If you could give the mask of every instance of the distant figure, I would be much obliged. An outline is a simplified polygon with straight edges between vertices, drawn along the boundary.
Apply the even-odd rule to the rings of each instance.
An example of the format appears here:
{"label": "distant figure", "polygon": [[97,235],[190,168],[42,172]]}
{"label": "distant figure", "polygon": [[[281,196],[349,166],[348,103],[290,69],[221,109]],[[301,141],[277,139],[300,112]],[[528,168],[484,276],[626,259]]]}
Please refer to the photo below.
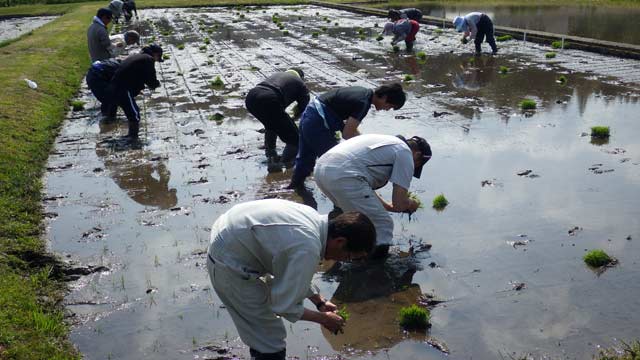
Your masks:
{"label": "distant figure", "polygon": [[422,19],[423,15],[421,11],[419,9],[415,8],[407,8],[399,10],[395,10],[393,9],[389,10],[388,17],[391,17],[392,12],[399,12],[399,16],[402,18],[413,20],[418,22]]}
{"label": "distant figure", "polygon": [[155,62],[162,62],[163,49],[159,46],[154,44],[143,47],[142,53],[131,55],[124,60],[114,75],[110,87],[111,102],[122,108],[126,115],[129,123],[129,134],[126,136],[133,140],[138,139],[140,117],[139,108],[135,101],[135,97],[144,89],[145,85],[151,89],[158,88],[160,84],[156,77]]}
{"label": "distant figure", "polygon": [[[375,225],[377,234],[376,247],[372,254],[372,258],[382,258],[386,256],[393,239],[393,220],[387,212],[414,212],[420,205],[408,195],[412,177],[420,178],[423,166],[430,160],[432,153],[428,142],[417,135],[409,139],[388,135],[366,134],[345,141],[332,148],[319,158],[314,173],[314,178],[321,191],[338,207],[344,211],[357,211],[366,215]],[[393,185],[391,202],[386,201],[375,191],[385,186],[390,181]]]}
{"label": "distant figure", "polygon": [[463,17],[458,16],[454,19],[453,24],[457,32],[465,32],[461,41],[465,44],[468,42],[467,37],[475,42],[475,52],[478,56],[481,52],[481,45],[486,35],[486,41],[491,46],[493,55],[497,54],[498,50],[494,36],[494,26],[490,17],[485,14],[478,12],[472,12]]}
{"label": "distant figure", "polygon": [[339,140],[335,137],[337,132],[341,132],[343,140],[359,135],[358,126],[367,114],[372,105],[378,110],[400,109],[405,104],[406,96],[399,82],[386,85],[382,85],[374,90],[358,86],[340,88],[329,91],[317,97],[307,106],[300,120],[300,132],[298,152],[295,162],[294,172],[288,188],[297,189],[303,187],[305,179],[313,170],[316,159],[337,144]]}
{"label": "distant figure", "polygon": [[[374,226],[365,215],[355,212],[344,213],[331,220],[305,205],[277,199],[269,199],[238,204],[219,217],[211,228],[211,240],[208,250],[207,268],[213,288],[231,316],[241,339],[249,348],[251,359],[260,360],[286,360],[286,330],[283,319],[293,322],[303,320],[317,323],[334,333],[342,329],[345,320],[335,312],[338,308],[312,289],[311,282],[321,259],[353,261],[367,257],[373,247],[376,235]],[[303,302],[307,298],[315,305],[316,310],[305,308]]]}
{"label": "distant figure", "polygon": [[[309,91],[304,82],[304,72],[298,68],[292,68],[284,72],[275,73],[261,82],[248,92],[245,102],[247,110],[265,126],[265,153],[268,160],[268,168],[269,172],[281,171],[283,166],[292,167],[298,150],[298,128],[293,120],[298,118],[309,103]],[[276,146],[277,136],[286,144],[281,157],[277,155]],[[285,110],[292,102],[297,102],[294,111],[294,119],[290,117]]]}
{"label": "distant figure", "polygon": [[123,2],[120,0],[112,0],[108,6],[108,7],[111,11],[113,15],[114,22],[117,23],[119,22],[119,19],[122,13],[123,7]]}
{"label": "distant figure", "polygon": [[100,8],[97,12],[87,32],[88,48],[92,63],[99,60],[105,60],[112,57],[111,48],[112,47],[107,28],[113,17],[112,11],[106,8]]}
{"label": "distant figure", "polygon": [[406,50],[412,52],[414,43],[416,39],[416,35],[419,31],[420,27],[419,23],[415,20],[404,18],[401,17],[401,13],[396,10],[389,10],[389,17],[391,21],[385,25],[382,35],[395,35],[391,42],[394,45],[401,41],[405,40]]}
{"label": "distant figure", "polygon": [[140,36],[139,33],[133,30],[129,30],[123,34],[119,34],[110,36],[110,40],[112,45],[111,50],[112,57],[116,57],[122,54],[126,46],[135,44],[139,44],[140,40]]}
{"label": "distant figure", "polygon": [[92,93],[101,103],[101,113],[106,118],[113,119],[115,116],[115,110],[110,92],[110,85],[114,75],[120,66],[120,61],[115,59],[108,59],[104,60],[95,61],[88,70],[86,77],[87,84]]}
{"label": "distant figure", "polygon": [[123,4],[122,10],[124,15],[125,21],[129,22],[133,16],[134,12],[135,12],[136,21],[140,19],[139,18],[137,11],[136,4],[134,0],[125,0]]}

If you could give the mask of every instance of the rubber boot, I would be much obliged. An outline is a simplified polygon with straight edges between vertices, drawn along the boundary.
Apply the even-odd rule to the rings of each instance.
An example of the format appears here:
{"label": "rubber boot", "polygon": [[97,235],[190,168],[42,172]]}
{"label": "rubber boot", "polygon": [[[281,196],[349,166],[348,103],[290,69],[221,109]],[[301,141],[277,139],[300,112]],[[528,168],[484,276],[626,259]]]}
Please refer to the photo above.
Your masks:
{"label": "rubber boot", "polygon": [[284,166],[288,169],[293,167],[295,163],[295,159],[298,151],[298,146],[296,145],[290,144],[286,144],[281,156],[280,160]]}
{"label": "rubber boot", "polygon": [[282,172],[283,165],[278,156],[276,155],[277,156],[272,156],[268,157],[267,164],[269,173],[273,173]]}
{"label": "rubber boot", "polygon": [[250,349],[251,360],[285,360],[286,358],[286,349],[281,350],[280,352],[272,353],[262,353],[257,351],[253,349]]}
{"label": "rubber boot", "polygon": [[129,132],[126,136],[132,140],[136,140],[138,139],[139,131],[139,122],[134,121],[130,121],[129,124]]}

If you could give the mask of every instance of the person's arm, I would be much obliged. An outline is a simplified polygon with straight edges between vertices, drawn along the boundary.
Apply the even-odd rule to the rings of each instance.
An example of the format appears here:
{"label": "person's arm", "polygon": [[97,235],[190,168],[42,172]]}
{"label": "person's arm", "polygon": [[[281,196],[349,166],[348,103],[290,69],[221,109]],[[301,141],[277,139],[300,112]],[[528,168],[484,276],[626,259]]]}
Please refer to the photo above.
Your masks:
{"label": "person's arm", "polygon": [[381,203],[385,209],[385,210],[390,211],[392,211],[393,207],[392,204],[389,203],[385,200],[376,192],[374,192]]}
{"label": "person's arm", "polygon": [[106,28],[102,29],[99,34],[99,41],[100,45],[104,47],[110,55],[110,57],[114,57],[114,48],[108,35],[108,32]]}
{"label": "person's arm", "polygon": [[316,306],[316,308],[321,312],[332,312],[337,310],[337,306],[331,302],[322,297],[320,294],[315,294],[307,298]]}
{"label": "person's arm", "polygon": [[310,96],[308,90],[305,85],[304,89],[299,96],[296,101],[296,105],[294,113],[294,118],[297,118],[303,113],[307,106],[310,100]]}
{"label": "person's arm", "polygon": [[303,316],[302,314],[301,320],[315,322],[323,326],[333,333],[336,333],[341,330],[345,322],[343,318],[333,312],[319,312],[307,309],[304,309]]}
{"label": "person's arm", "polygon": [[342,135],[343,139],[347,140],[347,139],[360,135],[360,131],[359,133],[358,128],[360,121],[354,117],[350,117],[345,121],[345,125],[342,131]]}
{"label": "person's arm", "polygon": [[477,26],[475,22],[471,19],[467,20],[465,17],[465,21],[468,25],[469,33],[470,33],[469,38],[471,40],[475,40],[477,33]]}
{"label": "person's arm", "polygon": [[144,83],[152,90],[160,86],[160,82],[157,80],[155,68],[155,64],[153,60],[150,60],[150,61],[146,63],[145,79]]}
{"label": "person's arm", "polygon": [[409,194],[408,190],[394,183],[392,194],[392,202],[390,211],[395,212],[409,212],[411,213],[417,210],[419,205],[415,200],[409,198]]}

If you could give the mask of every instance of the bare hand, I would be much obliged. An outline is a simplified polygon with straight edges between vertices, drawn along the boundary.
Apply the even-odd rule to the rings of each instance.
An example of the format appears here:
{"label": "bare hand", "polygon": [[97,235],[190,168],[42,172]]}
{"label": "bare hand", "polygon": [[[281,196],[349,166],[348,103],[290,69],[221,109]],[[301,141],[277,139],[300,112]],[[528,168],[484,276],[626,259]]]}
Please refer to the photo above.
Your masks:
{"label": "bare hand", "polygon": [[324,312],[333,312],[337,310],[337,306],[329,301],[325,301],[324,305],[320,306],[319,311]]}
{"label": "bare hand", "polygon": [[419,207],[419,203],[415,200],[411,199],[409,199],[409,204],[406,210],[406,212],[411,213],[415,212]]}
{"label": "bare hand", "polygon": [[339,331],[341,331],[345,323],[344,319],[335,313],[331,312],[322,313],[324,318],[322,324],[326,329],[335,334]]}

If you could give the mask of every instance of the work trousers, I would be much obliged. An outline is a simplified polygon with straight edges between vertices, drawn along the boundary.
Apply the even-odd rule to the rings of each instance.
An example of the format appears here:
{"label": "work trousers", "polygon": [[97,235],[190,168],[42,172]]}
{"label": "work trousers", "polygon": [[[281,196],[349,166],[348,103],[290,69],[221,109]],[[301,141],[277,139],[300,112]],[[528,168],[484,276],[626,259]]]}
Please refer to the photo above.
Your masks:
{"label": "work trousers", "polygon": [[270,294],[269,285],[260,278],[245,276],[227,267],[222,263],[209,255],[207,266],[209,275],[214,289],[229,313],[236,327],[241,340],[252,349],[252,357],[259,359],[284,359],[286,344],[286,330],[281,318],[277,317],[271,309],[269,300]]}
{"label": "work trousers", "polygon": [[113,97],[117,106],[123,109],[128,121],[131,123],[139,123],[141,118],[140,114],[140,110],[135,100],[136,93],[126,88],[114,87],[112,91]]}
{"label": "work trousers", "polygon": [[316,163],[316,159],[333,147],[339,143],[335,136],[335,131],[329,129],[325,121],[320,115],[313,104],[309,104],[303,113],[300,122],[300,136],[297,156],[295,162],[295,167],[291,182],[294,184],[301,184],[312,172]]}
{"label": "work trousers", "polygon": [[101,104],[101,111],[102,115],[107,116],[115,116],[115,112],[116,108],[112,100],[112,96],[109,85],[110,82],[94,72],[91,68],[86,75],[86,81],[88,86],[92,93],[97,99]]}
{"label": "work trousers", "polygon": [[481,53],[481,44],[484,40],[486,36],[487,43],[491,46],[493,52],[496,53],[497,51],[497,47],[496,42],[494,36],[494,26],[491,19],[484,13],[477,24],[477,33],[475,39],[475,47],[476,53]]}
{"label": "work trousers", "polygon": [[414,20],[410,21],[411,26],[411,30],[407,37],[405,39],[406,50],[408,51],[412,51],[413,50],[413,46],[415,42],[417,33],[419,32],[420,26],[418,22]]}
{"label": "work trousers", "polygon": [[278,136],[286,145],[283,152],[281,161],[286,162],[293,161],[296,155],[299,141],[298,128],[293,120],[285,111],[286,106],[283,104],[281,95],[273,89],[261,86],[257,86],[249,91],[246,98],[245,103],[247,110],[263,124],[265,128],[265,153],[268,158],[277,155],[276,148],[276,140]]}
{"label": "work trousers", "polygon": [[317,164],[314,173],[314,179],[318,187],[333,203],[344,211],[357,211],[366,215],[374,224],[376,231],[376,245],[392,245],[394,223],[389,213],[384,207],[375,192],[367,182],[364,177],[359,177],[344,173],[348,170],[343,167],[327,165],[323,164],[325,157],[322,162]]}

